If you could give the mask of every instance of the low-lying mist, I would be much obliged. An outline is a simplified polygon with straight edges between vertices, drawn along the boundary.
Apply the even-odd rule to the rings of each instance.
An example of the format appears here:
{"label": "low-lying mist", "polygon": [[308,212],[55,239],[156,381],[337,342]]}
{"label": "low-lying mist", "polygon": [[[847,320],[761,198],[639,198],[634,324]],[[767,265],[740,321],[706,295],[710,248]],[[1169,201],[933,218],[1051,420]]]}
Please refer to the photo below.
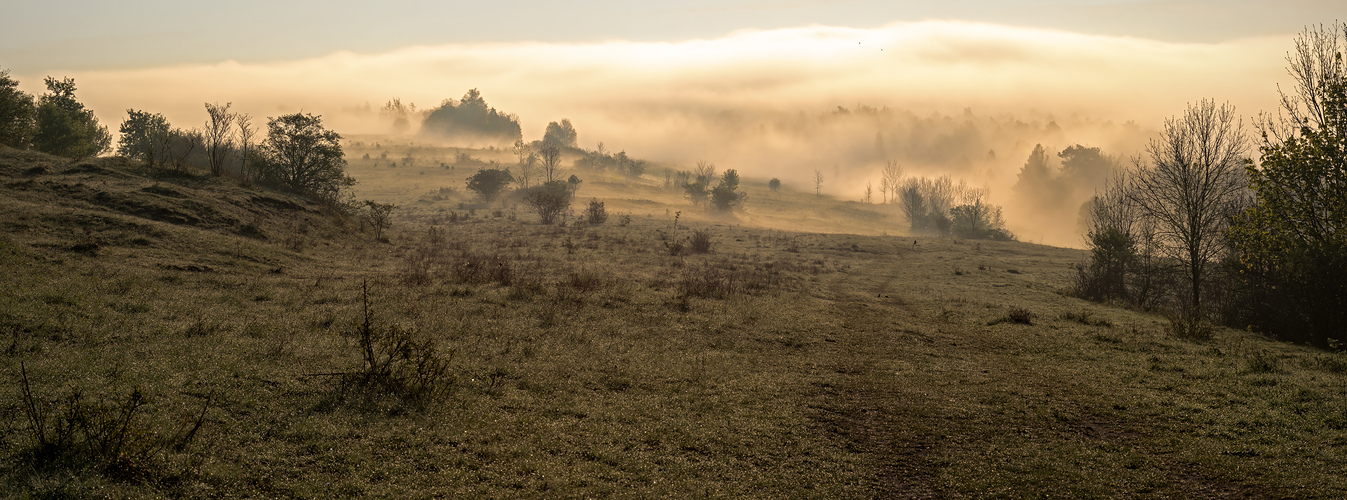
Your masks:
{"label": "low-lying mist", "polygon": [[[1025,240],[1078,247],[1077,208],[1089,189],[1075,189],[1047,212],[1020,202],[1013,187],[1036,145],[1042,144],[1051,162],[1059,162],[1056,153],[1077,143],[1118,159],[1138,154],[1161,120],[1203,97],[1233,102],[1245,116],[1273,108],[1287,37],[1248,39],[1216,44],[1181,44],[962,22],[928,21],[865,29],[816,26],[766,31],[739,31],[717,39],[666,43],[614,41],[579,44],[527,42],[411,47],[383,54],[336,53],[322,58],[261,64],[224,63],[108,71],[52,73],[76,78],[85,101],[114,132],[129,108],[164,113],[175,126],[195,127],[206,119],[202,102],[233,102],[234,108],[261,118],[300,110],[323,115],[326,124],[344,134],[393,133],[393,125],[378,109],[392,97],[428,110],[475,87],[494,108],[518,117],[525,140],[540,138],[547,123],[567,118],[575,125],[581,147],[592,149],[601,141],[608,149],[674,166],[688,166],[700,159],[738,170],[747,179],[776,177],[794,189],[813,190],[816,171],[824,176],[823,193],[842,198],[860,200],[868,181],[878,190],[881,168],[891,160],[900,163],[908,175],[949,176],[989,190],[992,201],[1006,205],[1007,225]],[[19,75],[28,92],[40,93],[41,75]]]}

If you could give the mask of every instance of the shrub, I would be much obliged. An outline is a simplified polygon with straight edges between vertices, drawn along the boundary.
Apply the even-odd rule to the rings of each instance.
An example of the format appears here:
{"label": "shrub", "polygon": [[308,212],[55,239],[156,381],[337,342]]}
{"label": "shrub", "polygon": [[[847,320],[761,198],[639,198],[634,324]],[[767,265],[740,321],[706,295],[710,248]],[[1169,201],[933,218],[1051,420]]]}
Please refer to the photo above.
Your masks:
{"label": "shrub", "polygon": [[358,345],[362,356],[363,364],[362,369],[345,374],[343,385],[382,389],[409,402],[424,403],[431,401],[443,393],[452,377],[448,370],[448,360],[440,356],[435,340],[426,336],[419,336],[396,325],[381,328],[374,325],[368,297],[368,287],[365,283],[362,288],[363,321],[357,329]]}
{"label": "shrub", "polygon": [[484,168],[478,170],[474,175],[468,178],[466,186],[468,190],[476,192],[487,202],[491,202],[510,184],[515,180],[508,169],[490,168]]}
{"label": "shrub", "polygon": [[603,202],[601,202],[596,199],[591,199],[585,213],[587,222],[594,225],[603,224],[609,218]]}
{"label": "shrub", "polygon": [[712,241],[710,233],[708,230],[695,230],[692,234],[690,242],[690,248],[693,253],[709,253],[712,248]]}
{"label": "shrub", "polygon": [[781,185],[781,181],[777,178],[772,178],[768,184],[770,190],[775,192],[780,190]]}
{"label": "shrub", "polygon": [[1022,307],[1011,307],[1008,311],[1006,315],[989,322],[987,326],[991,326],[1003,323],[1011,323],[1029,325],[1033,325],[1033,320],[1037,315]]}
{"label": "shrub", "polygon": [[27,419],[34,446],[24,454],[36,467],[59,466],[77,469],[91,466],[117,480],[144,480],[163,467],[155,463],[157,454],[166,447],[181,450],[189,444],[202,426],[210,401],[208,397],[197,418],[186,420],[192,426],[179,432],[163,435],[144,422],[143,411],[150,401],[138,386],[124,398],[114,398],[110,403],[88,396],[78,389],[72,389],[66,397],[54,402],[40,401],[34,394],[25,368],[21,362],[22,411]]}
{"label": "shrub", "polygon": [[569,208],[571,200],[571,192],[567,183],[563,181],[549,181],[540,186],[530,189],[525,196],[525,205],[539,215],[541,223],[545,225],[553,224],[562,213]]}

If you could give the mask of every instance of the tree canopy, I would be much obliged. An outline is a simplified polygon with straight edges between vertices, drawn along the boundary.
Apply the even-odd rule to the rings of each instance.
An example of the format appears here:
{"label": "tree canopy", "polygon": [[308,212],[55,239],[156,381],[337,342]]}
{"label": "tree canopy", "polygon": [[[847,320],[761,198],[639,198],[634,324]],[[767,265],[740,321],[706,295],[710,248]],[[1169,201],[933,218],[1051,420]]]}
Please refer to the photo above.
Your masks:
{"label": "tree canopy", "polygon": [[108,150],[111,144],[111,137],[106,127],[100,125],[92,110],[87,109],[75,97],[76,86],[74,80],[70,78],[59,80],[48,76],[45,81],[49,93],[42,95],[37,108],[36,131],[33,140],[35,148],[46,153],[73,158],[80,158],[97,155]]}
{"label": "tree canopy", "polygon": [[260,148],[258,168],[263,181],[294,192],[313,196],[326,201],[335,201],[341,190],[354,184],[354,180],[345,174],[346,161],[340,144],[341,136],[335,132],[322,127],[321,116],[304,113],[297,113],[268,119],[268,133]]}
{"label": "tree canopy", "polygon": [[0,70],[0,144],[23,149],[30,147],[35,127],[36,107],[34,97],[17,89],[18,81],[9,77],[9,70]]}
{"label": "tree canopy", "polygon": [[494,143],[509,144],[522,138],[521,127],[516,116],[499,112],[488,105],[477,89],[470,89],[457,104],[450,100],[444,101],[441,106],[430,111],[423,123],[420,132],[422,136],[444,140],[459,140],[471,142],[481,141]]}

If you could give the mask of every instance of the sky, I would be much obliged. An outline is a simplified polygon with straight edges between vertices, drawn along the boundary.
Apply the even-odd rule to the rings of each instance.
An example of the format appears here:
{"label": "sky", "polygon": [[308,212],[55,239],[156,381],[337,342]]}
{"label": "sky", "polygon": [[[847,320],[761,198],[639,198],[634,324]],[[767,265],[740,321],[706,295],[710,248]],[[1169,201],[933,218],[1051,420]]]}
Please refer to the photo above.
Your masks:
{"label": "sky", "polygon": [[249,64],[317,57],[337,51],[377,53],[414,45],[522,41],[580,43],[616,40],[663,42],[716,38],[744,29],[766,30],[814,25],[875,29],[898,21],[955,20],[1172,42],[1217,43],[1236,39],[1295,33],[1308,23],[1330,23],[1347,11],[1347,3],[1340,0],[1228,1],[1204,0],[1161,1],[1117,0],[904,0],[698,0],[671,2],[640,0],[582,0],[565,2],[525,0],[470,1],[392,0],[383,1],[241,0],[220,3],[173,0],[107,1],[103,0],[0,1],[0,65],[22,74],[61,70],[120,69],[231,60]]}

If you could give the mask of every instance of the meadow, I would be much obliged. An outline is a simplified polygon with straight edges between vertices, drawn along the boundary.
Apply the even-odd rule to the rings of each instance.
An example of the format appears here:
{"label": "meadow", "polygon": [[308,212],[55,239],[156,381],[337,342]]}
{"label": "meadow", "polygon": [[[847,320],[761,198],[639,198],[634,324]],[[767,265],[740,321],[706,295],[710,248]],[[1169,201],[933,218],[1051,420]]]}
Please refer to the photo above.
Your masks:
{"label": "meadow", "polygon": [[[582,172],[572,216],[544,226],[514,198],[487,205],[464,192],[463,180],[481,165],[457,162],[458,154],[511,164],[508,151],[441,148],[374,137],[351,137],[346,149],[357,198],[399,205],[382,241],[361,220],[302,199],[202,173],[167,171],[116,158],[76,161],[0,147],[0,362],[6,382],[0,397],[0,485],[10,496],[40,498],[626,497],[837,498],[1119,497],[1339,498],[1347,494],[1347,355],[1267,340],[1250,332],[1222,328],[1202,343],[1176,338],[1163,316],[1079,300],[1069,293],[1086,251],[1048,246],[906,235],[899,211],[744,179],[748,202],[738,214],[710,215],[663,186],[658,167],[639,180]],[[593,225],[578,216],[589,199],[605,202],[609,220]]]}

